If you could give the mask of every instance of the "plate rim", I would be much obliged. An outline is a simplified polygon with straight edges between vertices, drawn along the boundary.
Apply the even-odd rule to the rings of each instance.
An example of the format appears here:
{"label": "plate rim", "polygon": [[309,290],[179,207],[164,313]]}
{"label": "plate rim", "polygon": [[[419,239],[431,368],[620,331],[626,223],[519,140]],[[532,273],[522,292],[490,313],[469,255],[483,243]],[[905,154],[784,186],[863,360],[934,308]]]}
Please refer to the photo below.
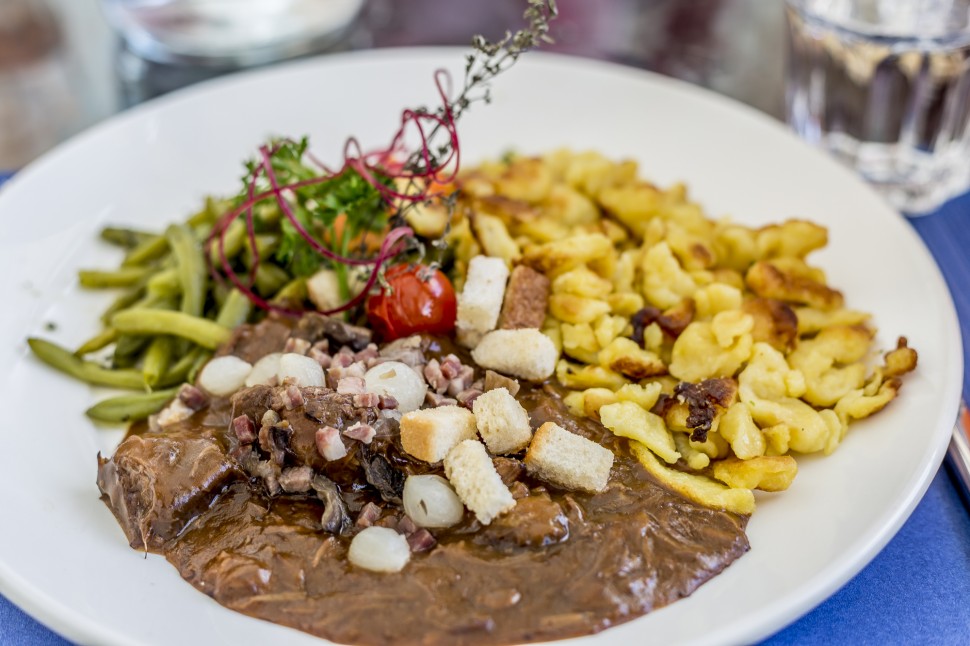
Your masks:
{"label": "plate rim", "polygon": [[[830,575],[811,586],[800,586],[800,590],[761,609],[775,609],[767,620],[759,615],[750,615],[735,626],[731,634],[709,642],[747,642],[764,638],[782,630],[809,612],[838,590],[870,563],[897,533],[924,496],[944,458],[952,423],[944,420],[956,417],[962,390],[963,372],[962,334],[952,294],[934,257],[913,227],[901,221],[899,226],[922,251],[943,298],[945,331],[956,344],[948,354],[944,403],[937,416],[931,448],[922,469],[912,477],[903,500],[879,516],[879,521],[844,551],[842,557],[825,570]],[[63,142],[18,172],[0,188],[0,214],[9,196],[60,158],[102,136],[103,132],[125,127],[126,123],[146,118],[184,101],[201,100],[209,93],[218,94],[224,86],[256,82],[260,79],[312,67],[338,67],[344,64],[410,56],[415,58],[440,57],[444,65],[468,49],[460,47],[395,47],[349,52],[313,57],[233,74],[186,87],[115,114]],[[737,100],[677,79],[618,63],[572,55],[538,51],[527,56],[538,64],[582,66],[597,74],[610,74],[623,77],[626,82],[660,85],[732,115],[774,130],[778,134],[800,143],[804,154],[812,154],[849,176],[858,187],[878,197],[874,190],[823,152],[804,143],[781,122],[762,112]],[[132,638],[89,620],[83,613],[52,598],[39,587],[25,580],[0,560],[0,591],[6,598],[54,632],[79,643],[132,644]],[[894,214],[897,221],[905,218],[900,214]]]}

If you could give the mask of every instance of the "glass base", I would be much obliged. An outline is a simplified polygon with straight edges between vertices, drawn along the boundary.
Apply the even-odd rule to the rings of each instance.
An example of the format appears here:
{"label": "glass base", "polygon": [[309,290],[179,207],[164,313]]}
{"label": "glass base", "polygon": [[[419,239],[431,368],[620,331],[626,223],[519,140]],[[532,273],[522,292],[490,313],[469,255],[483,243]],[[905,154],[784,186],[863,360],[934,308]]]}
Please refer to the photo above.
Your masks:
{"label": "glass base", "polygon": [[831,133],[822,137],[819,143],[841,161],[854,170],[881,194],[897,209],[909,216],[925,215],[935,210],[947,200],[970,189],[970,151],[958,141],[945,149],[932,154],[904,144],[889,144],[862,142],[842,133]]}

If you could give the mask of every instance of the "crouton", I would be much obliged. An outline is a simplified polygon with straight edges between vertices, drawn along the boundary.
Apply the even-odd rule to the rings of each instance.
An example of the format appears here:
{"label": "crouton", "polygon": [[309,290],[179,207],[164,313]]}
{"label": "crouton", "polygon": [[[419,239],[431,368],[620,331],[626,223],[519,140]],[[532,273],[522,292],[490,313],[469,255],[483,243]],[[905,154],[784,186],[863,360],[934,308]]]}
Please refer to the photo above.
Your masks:
{"label": "crouton", "polygon": [[465,506],[473,512],[482,524],[487,525],[495,518],[515,506],[515,500],[497,472],[483,444],[476,440],[468,439],[461,442],[450,451],[444,461],[445,474]]}
{"label": "crouton", "polygon": [[472,357],[481,367],[532,381],[541,381],[551,376],[554,372],[559,353],[553,341],[539,330],[533,329],[520,329],[516,330],[495,330],[485,335],[472,352]]}
{"label": "crouton", "polygon": [[458,298],[456,328],[458,341],[467,347],[475,347],[484,334],[496,328],[504,296],[506,282],[509,276],[508,268],[502,259],[485,256],[475,256],[469,262],[464,288]]}
{"label": "crouton", "polygon": [[403,448],[411,456],[429,463],[435,463],[443,460],[450,450],[463,440],[477,438],[476,422],[473,413],[465,408],[452,405],[428,409],[416,410],[405,414],[400,420],[400,435]]}
{"label": "crouton", "polygon": [[607,484],[614,457],[610,450],[586,438],[568,431],[552,422],[546,422],[536,431],[525,457],[524,462],[530,474],[553,485],[570,490],[578,490],[593,493],[603,491]]}
{"label": "crouton", "polygon": [[549,298],[550,282],[546,276],[524,265],[519,265],[512,271],[505,294],[504,301],[501,312],[499,327],[503,329],[540,328],[544,322]]}
{"label": "crouton", "polygon": [[526,447],[533,436],[528,414],[518,401],[504,388],[498,388],[486,392],[475,399],[473,409],[479,433],[491,453],[498,455],[514,453]]}

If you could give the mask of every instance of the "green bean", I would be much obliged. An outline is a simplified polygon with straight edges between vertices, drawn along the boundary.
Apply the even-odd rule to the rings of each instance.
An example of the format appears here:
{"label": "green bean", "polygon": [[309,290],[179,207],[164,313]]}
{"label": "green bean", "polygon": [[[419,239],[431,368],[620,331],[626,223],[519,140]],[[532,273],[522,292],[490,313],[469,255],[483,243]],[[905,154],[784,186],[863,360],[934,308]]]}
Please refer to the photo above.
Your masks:
{"label": "green bean", "polygon": [[125,310],[116,314],[112,319],[112,325],[121,332],[135,334],[169,334],[190,340],[206,348],[214,349],[228,340],[231,333],[229,329],[211,321],[180,312],[142,308]]}
{"label": "green bean", "polygon": [[177,393],[178,389],[174,388],[146,394],[119,396],[106,399],[89,408],[86,412],[87,416],[97,421],[111,423],[124,423],[144,419],[162,409]]}
{"label": "green bean", "polygon": [[100,237],[107,242],[126,249],[131,249],[151,239],[159,237],[155,234],[141,231],[129,228],[107,226],[103,228],[100,233]]}
{"label": "green bean", "polygon": [[[225,233],[223,247],[225,257],[230,260],[236,257],[243,249],[246,243],[247,235],[246,226],[242,220],[235,220],[229,226]],[[217,267],[222,267],[222,262],[219,249],[220,249],[220,244],[217,236],[212,245],[210,251],[210,262]]]}
{"label": "green bean", "polygon": [[82,287],[94,289],[122,287],[132,287],[148,277],[150,269],[139,267],[128,267],[112,271],[90,270],[82,270],[78,272],[79,282]]}
{"label": "green bean", "polygon": [[276,265],[264,263],[258,266],[255,277],[255,286],[257,291],[261,294],[275,294],[289,282],[290,278],[289,274],[284,270]]}
{"label": "green bean", "polygon": [[79,357],[96,352],[106,347],[117,340],[119,335],[117,330],[109,327],[81,344],[75,352],[75,355]]}
{"label": "green bean", "polygon": [[29,338],[28,343],[35,356],[48,365],[75,378],[92,384],[139,390],[145,389],[142,375],[139,371],[131,370],[111,370],[89,361],[82,360],[69,351],[51,342],[36,338]]}
{"label": "green bean", "polygon": [[172,365],[171,365],[166,373],[160,380],[159,385],[165,387],[185,382],[188,378],[189,373],[193,367],[200,353],[204,352],[208,352],[196,346],[190,351],[185,353]]}
{"label": "green bean", "polygon": [[271,300],[272,303],[287,306],[285,305],[299,306],[307,299],[306,278],[295,278],[279,290]]}
{"label": "green bean", "polygon": [[165,233],[176,261],[176,269],[182,290],[181,311],[192,316],[201,316],[203,310],[206,294],[207,272],[201,246],[188,226],[184,225],[171,225]]}
{"label": "green bean", "polygon": [[164,256],[169,250],[167,238],[160,236],[149,240],[147,240],[130,250],[122,262],[122,266],[127,267],[143,265]]}
{"label": "green bean", "polygon": [[[279,245],[280,240],[278,236],[270,234],[259,234],[255,236],[256,242],[256,248],[260,259],[264,260],[271,257],[275,252]],[[247,241],[242,251],[243,263],[247,268],[251,269],[253,262],[253,256],[251,248]]]}
{"label": "green bean", "polygon": [[154,274],[147,282],[148,293],[159,296],[177,296],[181,294],[182,288],[177,269],[165,269]]}
{"label": "green bean", "polygon": [[252,311],[252,302],[236,288],[229,292],[224,303],[220,309],[216,318],[216,323],[225,327],[231,329],[247,321]]}
{"label": "green bean", "polygon": [[200,350],[200,353],[195,358],[189,370],[187,377],[188,381],[194,383],[198,373],[211,357],[213,353],[208,350]]}
{"label": "green bean", "polygon": [[254,213],[256,217],[261,222],[264,227],[277,227],[281,216],[281,212],[279,207],[275,200],[274,201],[264,202],[256,205],[254,209]]}
{"label": "green bean", "polygon": [[119,334],[115,344],[114,352],[112,358],[112,366],[115,368],[130,368],[137,364],[142,354],[151,342],[151,338],[147,336],[143,335]]}
{"label": "green bean", "polygon": [[145,353],[142,366],[142,372],[146,385],[153,388],[159,384],[162,378],[166,373],[171,360],[173,347],[172,338],[168,336],[158,336],[153,339]]}
{"label": "green bean", "polygon": [[139,302],[139,300],[145,298],[145,290],[142,288],[136,288],[122,294],[113,301],[111,305],[102,313],[101,322],[107,325],[114,314],[121,310],[129,308]]}
{"label": "green bean", "polygon": [[232,206],[231,200],[216,200],[211,197],[207,197],[203,208],[188,218],[186,223],[194,229],[205,228],[204,232],[207,236],[209,230],[218,218]]}

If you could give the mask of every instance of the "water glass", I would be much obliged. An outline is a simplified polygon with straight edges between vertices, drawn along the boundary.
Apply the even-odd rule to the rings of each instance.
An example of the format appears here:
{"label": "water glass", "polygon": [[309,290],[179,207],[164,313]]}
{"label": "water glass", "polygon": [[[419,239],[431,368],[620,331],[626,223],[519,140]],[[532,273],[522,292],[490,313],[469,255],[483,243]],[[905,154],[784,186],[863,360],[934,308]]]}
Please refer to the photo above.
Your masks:
{"label": "water glass", "polygon": [[932,211],[945,200],[970,188],[970,0],[786,0],[788,43],[786,102],[788,122],[803,139],[825,148],[862,175],[896,207],[911,216]]}
{"label": "water glass", "polygon": [[250,66],[319,51],[327,45],[351,23],[363,4],[363,0],[102,0],[107,16],[130,48],[146,59],[162,62],[192,62],[203,64]]}

